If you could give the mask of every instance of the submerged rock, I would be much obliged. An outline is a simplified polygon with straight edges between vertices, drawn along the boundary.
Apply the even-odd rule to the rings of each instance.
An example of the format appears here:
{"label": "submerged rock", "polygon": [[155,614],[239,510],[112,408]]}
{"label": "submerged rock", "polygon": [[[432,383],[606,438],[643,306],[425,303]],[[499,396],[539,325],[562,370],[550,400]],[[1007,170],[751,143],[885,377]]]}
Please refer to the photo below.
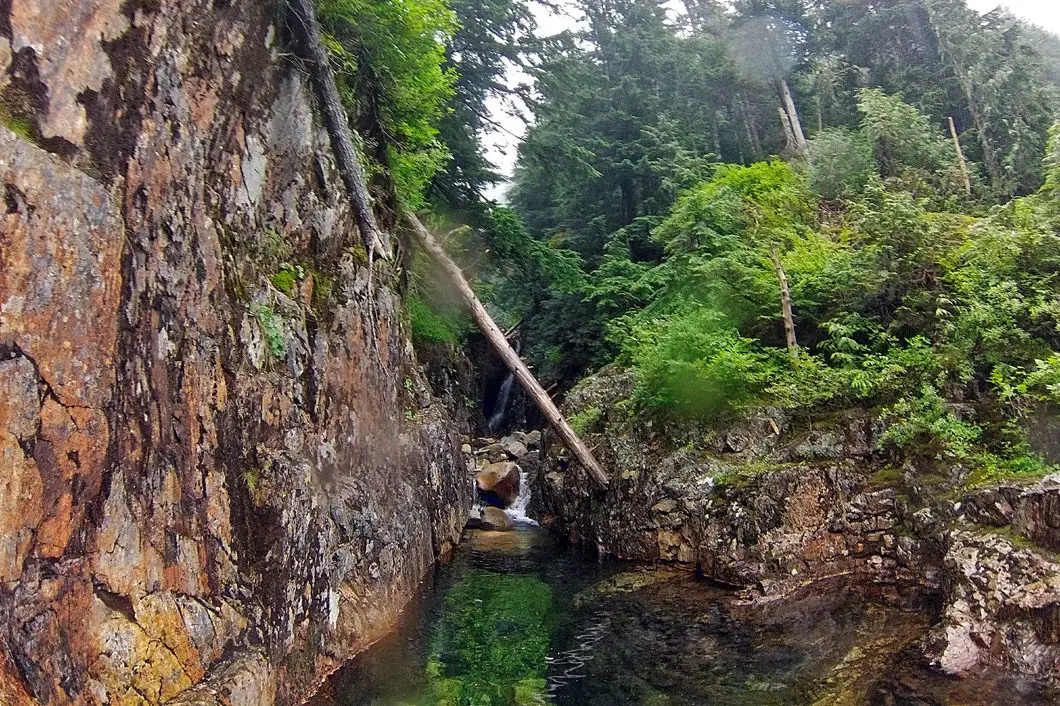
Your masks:
{"label": "submerged rock", "polygon": [[926,652],[940,669],[952,674],[971,674],[989,668],[1060,684],[1060,562],[1051,552],[1060,550],[1060,475],[1032,485],[1008,483],[969,492],[956,503],[952,493],[955,479],[936,486],[939,465],[933,459],[921,473],[912,459],[896,470],[877,449],[882,426],[870,410],[851,409],[800,427],[780,409],[753,410],[725,425],[631,419],[618,403],[630,395],[634,381],[628,372],[609,367],[570,393],[568,412],[591,410],[602,422],[587,440],[610,473],[612,484],[603,492],[591,488],[564,448],[548,447],[542,466],[532,477],[541,524],[576,542],[624,559],[675,562],[712,580],[741,590],[742,599],[750,604],[771,604],[829,577],[848,576],[857,584],[928,595],[943,606],[943,619]]}

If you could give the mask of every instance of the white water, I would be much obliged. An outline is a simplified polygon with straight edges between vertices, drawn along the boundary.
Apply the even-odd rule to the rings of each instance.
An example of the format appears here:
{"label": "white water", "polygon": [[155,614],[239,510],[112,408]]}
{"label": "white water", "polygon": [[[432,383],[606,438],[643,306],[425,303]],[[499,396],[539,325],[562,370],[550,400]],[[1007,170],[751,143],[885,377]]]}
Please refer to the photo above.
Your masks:
{"label": "white water", "polygon": [[533,525],[537,527],[537,523],[526,514],[527,507],[531,498],[530,482],[527,473],[520,468],[520,482],[518,495],[512,505],[505,509],[506,514],[516,523]]}
{"label": "white water", "polygon": [[501,427],[505,420],[507,408],[515,380],[513,375],[509,374],[503,381],[498,393],[494,411],[488,422],[488,427],[491,432],[495,431]]}

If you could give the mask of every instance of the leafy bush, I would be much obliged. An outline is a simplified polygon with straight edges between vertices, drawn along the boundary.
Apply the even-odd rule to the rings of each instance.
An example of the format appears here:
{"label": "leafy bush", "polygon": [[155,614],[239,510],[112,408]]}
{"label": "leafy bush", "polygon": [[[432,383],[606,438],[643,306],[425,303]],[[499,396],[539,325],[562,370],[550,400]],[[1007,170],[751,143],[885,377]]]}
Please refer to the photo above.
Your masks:
{"label": "leafy bush", "polygon": [[888,426],[880,437],[880,446],[906,450],[916,450],[933,452],[936,458],[946,458],[960,460],[968,458],[982,433],[979,427],[961,419],[948,408],[945,401],[933,387],[924,384],[919,397],[904,397],[883,413],[882,417]]}
{"label": "leafy bush", "polygon": [[467,317],[456,312],[439,313],[416,295],[410,295],[407,302],[413,340],[420,343],[431,344],[446,344],[453,345],[459,343],[472,327]]}
{"label": "leafy bush", "polygon": [[868,181],[874,167],[872,149],[864,137],[847,129],[825,129],[808,142],[809,179],[811,187],[825,199],[849,198],[859,193]]}
{"label": "leafy bush", "polygon": [[755,341],[742,337],[709,310],[702,309],[658,322],[651,334],[632,349],[633,362],[637,372],[637,384],[633,397],[639,404],[661,411],[696,417],[712,418],[738,408],[761,391],[775,370],[772,357],[763,351]]}

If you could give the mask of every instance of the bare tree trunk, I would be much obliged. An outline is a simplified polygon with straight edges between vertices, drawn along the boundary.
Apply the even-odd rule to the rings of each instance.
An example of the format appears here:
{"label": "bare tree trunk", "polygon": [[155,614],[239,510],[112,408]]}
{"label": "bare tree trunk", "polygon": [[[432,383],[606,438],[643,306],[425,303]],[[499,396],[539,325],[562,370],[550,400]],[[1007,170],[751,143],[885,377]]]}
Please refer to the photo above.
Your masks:
{"label": "bare tree trunk", "polygon": [[502,331],[489,315],[464,277],[460,269],[448,256],[444,249],[434,236],[413,213],[404,210],[403,214],[426,249],[446,272],[465,300],[473,317],[487,339],[523,388],[534,401],[549,422],[578,461],[601,487],[608,487],[608,477],[590,451],[570,426],[545,391],[509,344]]}
{"label": "bare tree trunk", "polygon": [[777,252],[774,248],[771,252],[771,258],[779,284],[780,290],[782,314],[788,351],[791,358],[796,360],[799,356],[798,347],[793,319],[792,302],[787,277]]}
{"label": "bare tree trunk", "polygon": [[798,147],[797,146],[796,138],[792,129],[790,121],[784,110],[778,106],[777,110],[784,134],[786,146],[793,151],[797,151]]}
{"label": "bare tree trunk", "polygon": [[796,149],[800,152],[806,151],[806,139],[799,118],[789,87],[785,79],[780,79],[779,84],[783,101],[784,111],[786,113],[795,142]]}
{"label": "bare tree trunk", "polygon": [[341,101],[311,0],[289,0],[290,26],[303,59],[308,62],[321,104],[321,108],[336,160],[336,164],[353,207],[354,215],[369,258],[374,252],[385,258],[389,256],[388,250],[384,245],[386,237],[379,228],[376,222],[358,154],[354,144],[347,117]]}
{"label": "bare tree trunk", "polygon": [[955,127],[954,121],[952,117],[948,117],[948,122],[956,153],[959,167],[967,196],[971,196],[971,186],[969,173],[967,169],[966,161],[964,156]]}
{"label": "bare tree trunk", "polygon": [[929,21],[942,58],[949,64],[965,95],[969,112],[983,151],[983,161],[994,185],[998,185],[1002,177],[1001,169],[997,161],[992,144],[986,130],[986,126],[982,118],[976,98],[973,84],[966,72],[961,59],[966,58],[959,55],[960,45],[953,45],[943,31],[939,19],[939,10],[929,3],[924,5],[928,12]]}

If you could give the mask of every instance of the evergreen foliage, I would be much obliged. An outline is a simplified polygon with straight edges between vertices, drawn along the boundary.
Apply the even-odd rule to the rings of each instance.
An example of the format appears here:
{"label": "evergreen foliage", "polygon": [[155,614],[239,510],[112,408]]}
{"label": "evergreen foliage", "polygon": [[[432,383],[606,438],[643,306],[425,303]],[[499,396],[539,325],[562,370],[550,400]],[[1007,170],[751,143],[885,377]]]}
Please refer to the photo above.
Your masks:
{"label": "evergreen foliage", "polygon": [[[681,14],[659,0],[575,0],[579,28],[544,41],[534,37],[534,16],[525,0],[320,0],[320,14],[379,188],[391,181],[405,204],[431,208],[440,232],[456,226],[446,242],[500,323],[521,326],[524,349],[540,376],[567,385],[599,365],[616,361],[636,370],[634,407],[647,414],[717,418],[748,406],[770,404],[810,413],[856,405],[875,407],[886,426],[882,448],[896,454],[913,451],[978,468],[979,478],[1041,470],[1014,423],[1033,404],[1060,404],[1060,122],[1060,40],[998,10],[981,17],[960,0],[886,0],[836,3],[813,0],[687,0]],[[486,201],[482,193],[498,179],[481,146],[491,126],[487,101],[523,101],[534,122],[520,148],[510,208]],[[458,344],[468,331],[465,319],[420,259],[412,267],[409,319],[418,344]],[[786,345],[780,282],[789,284],[798,356]],[[503,69],[518,65],[531,74],[535,88],[508,85]],[[278,289],[294,286],[286,272],[273,279]],[[952,117],[961,156],[948,130]]]}
{"label": "evergreen foliage", "polygon": [[417,207],[423,203],[423,192],[435,173],[447,163],[450,153],[438,139],[438,124],[454,91],[455,71],[445,66],[445,41],[456,29],[455,16],[442,0],[317,0],[317,10],[327,44],[333,55],[338,80],[347,110],[366,142],[364,154],[375,163],[367,166],[380,178],[386,176],[391,180],[398,198],[410,206]]}

